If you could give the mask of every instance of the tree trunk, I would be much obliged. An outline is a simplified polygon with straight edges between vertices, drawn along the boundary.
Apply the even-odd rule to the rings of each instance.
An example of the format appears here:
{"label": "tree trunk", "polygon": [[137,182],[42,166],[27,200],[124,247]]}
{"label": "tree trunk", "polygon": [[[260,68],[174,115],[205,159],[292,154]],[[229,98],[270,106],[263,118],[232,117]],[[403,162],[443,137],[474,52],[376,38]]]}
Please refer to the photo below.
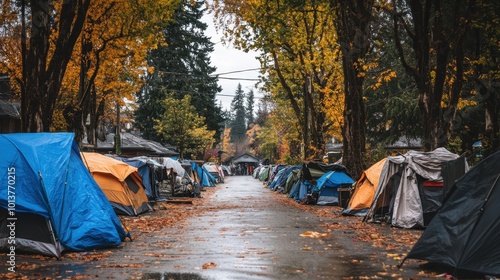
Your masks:
{"label": "tree trunk", "polygon": [[[396,15],[394,28],[397,47],[401,61],[405,69],[415,80],[419,94],[419,106],[422,118],[424,150],[429,151],[444,146],[450,138],[452,130],[457,127],[456,120],[457,105],[462,87],[463,71],[463,40],[470,24],[468,11],[472,8],[473,1],[466,2],[468,9],[463,9],[463,1],[448,2],[428,0],[408,0],[407,3],[410,8],[412,21],[412,30],[397,13],[397,6],[395,6]],[[413,43],[415,65],[411,65],[407,62],[399,37],[399,24],[405,25],[406,30]],[[443,111],[442,104],[446,80],[449,73],[450,57],[455,58],[456,72],[447,108]],[[442,7],[443,3],[449,6]]]}
{"label": "tree trunk", "polygon": [[484,98],[484,105],[485,127],[484,137],[483,141],[484,155],[486,157],[492,154],[497,151],[500,146],[499,117],[498,105],[500,105],[500,101],[496,93],[496,89],[489,90],[483,86],[480,92]]}
{"label": "tree trunk", "polygon": [[370,25],[372,18],[372,8],[374,4],[373,0],[360,1],[344,0],[340,0],[336,10],[337,16],[337,29],[342,55],[342,62],[344,77],[344,89],[345,93],[344,110],[344,124],[342,129],[343,141],[343,163],[354,178],[360,177],[364,169],[365,135],[365,110],[362,97],[364,77],[361,63],[362,63],[369,49],[370,39]]}
{"label": "tree trunk", "polygon": [[310,124],[311,118],[309,100],[307,97],[311,90],[312,85],[311,84],[311,80],[308,75],[305,79],[303,94],[303,119],[302,128],[303,132],[302,134],[304,150],[303,158],[305,161],[310,160],[311,153],[310,149],[311,145],[310,128]]}
{"label": "tree trunk", "polygon": [[[23,131],[31,132],[50,131],[52,123],[52,116],[67,65],[71,57],[72,51],[82,29],[90,2],[90,0],[63,1],[57,28],[58,32],[56,40],[51,38],[51,26],[54,22],[51,18],[52,0],[30,0],[32,17],[29,47],[23,57],[23,65],[26,65],[21,87],[21,98],[24,103],[21,112]],[[54,50],[49,59],[49,45],[54,40]]]}
{"label": "tree trunk", "polygon": [[116,124],[114,140],[114,146],[115,154],[120,155],[121,155],[121,135],[120,114],[120,106],[118,102],[116,102]]}
{"label": "tree trunk", "polygon": [[23,80],[26,84],[21,88],[25,91],[21,93],[23,102],[22,107],[22,130],[28,132],[39,132],[44,130],[43,123],[43,114],[42,109],[46,104],[45,92],[47,92],[46,71],[47,56],[49,48],[50,26],[50,9],[48,1],[33,1],[31,3],[32,18],[37,20],[32,20],[31,33],[29,44],[29,48],[23,58],[23,64],[26,65]]}

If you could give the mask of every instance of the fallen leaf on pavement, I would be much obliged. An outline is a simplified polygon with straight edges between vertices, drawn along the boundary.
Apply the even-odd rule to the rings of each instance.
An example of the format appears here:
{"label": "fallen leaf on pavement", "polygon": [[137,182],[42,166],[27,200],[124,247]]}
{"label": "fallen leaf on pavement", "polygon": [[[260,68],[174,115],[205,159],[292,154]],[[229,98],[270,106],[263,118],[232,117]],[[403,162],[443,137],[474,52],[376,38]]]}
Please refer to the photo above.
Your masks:
{"label": "fallen leaf on pavement", "polygon": [[321,233],[313,231],[307,231],[299,235],[302,237],[318,238],[327,237],[331,234],[327,233]]}
{"label": "fallen leaf on pavement", "polygon": [[213,262],[208,262],[210,263],[206,263],[202,265],[202,268],[205,269],[213,268],[217,267],[217,264]]}

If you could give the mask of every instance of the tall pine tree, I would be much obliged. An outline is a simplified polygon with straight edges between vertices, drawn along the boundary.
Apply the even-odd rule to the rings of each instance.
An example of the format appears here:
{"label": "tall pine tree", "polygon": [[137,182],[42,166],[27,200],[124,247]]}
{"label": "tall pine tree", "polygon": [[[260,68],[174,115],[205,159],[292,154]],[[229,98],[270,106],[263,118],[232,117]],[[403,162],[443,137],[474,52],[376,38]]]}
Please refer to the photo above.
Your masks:
{"label": "tall pine tree", "polygon": [[246,98],[246,111],[247,115],[246,120],[247,118],[247,123],[254,123],[254,95],[253,90],[250,90],[247,95]]}
{"label": "tall pine tree", "polygon": [[[246,116],[247,116],[244,102],[245,100],[245,95],[242,89],[241,83],[240,85],[239,83],[235,92],[235,95],[231,103],[231,110],[233,114],[230,125],[231,130],[230,134],[231,142],[235,144],[236,147],[240,147],[245,142],[246,138]],[[236,153],[242,152],[237,150]]]}
{"label": "tall pine tree", "polygon": [[164,35],[166,44],[152,51],[148,58],[148,65],[154,67],[154,73],[149,76],[146,85],[138,97],[138,107],[135,117],[136,123],[141,129],[145,138],[163,141],[162,137],[156,134],[154,126],[159,119],[164,115],[165,109],[162,105],[162,101],[168,92],[173,92],[178,100],[182,99],[186,95],[191,95],[191,104],[196,108],[196,113],[205,118],[208,130],[216,130],[219,134],[219,125],[223,120],[221,108],[216,102],[216,94],[222,90],[218,83],[218,78],[212,75],[217,69],[210,65],[210,53],[214,50],[213,43],[204,35],[207,25],[200,21],[206,8],[203,8],[204,1],[193,1],[183,0],[176,11],[173,22],[168,24],[164,29]]}

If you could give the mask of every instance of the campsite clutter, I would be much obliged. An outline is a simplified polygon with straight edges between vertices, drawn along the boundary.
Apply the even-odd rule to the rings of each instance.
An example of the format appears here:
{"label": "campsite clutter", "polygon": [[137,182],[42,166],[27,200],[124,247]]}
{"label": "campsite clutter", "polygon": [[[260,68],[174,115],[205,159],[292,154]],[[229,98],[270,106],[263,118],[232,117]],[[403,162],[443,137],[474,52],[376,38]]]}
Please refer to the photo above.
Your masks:
{"label": "campsite clutter", "polygon": [[365,222],[387,223],[395,227],[406,228],[424,228],[432,219],[440,207],[454,181],[462,176],[469,168],[465,158],[450,152],[443,147],[430,152],[410,151],[403,155],[389,156],[379,161],[364,171],[355,182],[344,166],[338,163],[328,164],[317,161],[312,161],[295,166],[279,165],[259,165],[251,176],[258,179],[274,191],[286,194],[292,199],[302,204],[327,205],[342,206],[344,215],[358,216],[363,217]]}
{"label": "campsite clutter", "polygon": [[[295,166],[277,165],[261,165],[254,170],[253,177],[260,180],[273,191],[285,194],[300,204],[333,205],[342,207],[342,215],[363,217],[363,222],[386,224],[396,228],[417,229],[424,229],[423,234],[405,258],[426,260],[433,264],[439,264],[452,268],[452,273],[460,275],[500,275],[500,257],[496,248],[500,229],[500,220],[495,205],[500,196],[500,152],[495,153],[470,170],[465,157],[450,152],[444,148],[428,152],[411,151],[395,156],[389,156],[377,162],[365,170],[357,181],[353,181],[343,166],[338,164],[326,164],[314,161]],[[349,189],[348,194],[343,191]]]}
{"label": "campsite clutter", "polygon": [[[500,264],[495,242],[500,223],[494,206],[498,197],[500,152],[487,158],[470,170],[465,158],[440,148],[430,152],[410,151],[404,154],[386,157],[365,170],[359,178],[352,178],[344,166],[313,161],[291,166],[282,164],[256,164],[252,162],[241,162],[231,167],[197,161],[181,161],[166,157],[142,157],[128,158],[80,151],[72,133],[0,134],[0,165],[2,169],[0,191],[7,193],[15,187],[15,201],[8,196],[0,196],[1,213],[0,248],[9,251],[9,219],[16,217],[16,253],[28,252],[60,258],[65,251],[83,252],[99,248],[118,247],[127,237],[133,239],[126,226],[147,223],[147,219],[133,218],[148,214],[159,203],[172,201],[176,197],[200,197],[203,190],[224,182],[224,178],[233,174],[250,175],[261,182],[271,191],[282,194],[304,207],[312,205],[341,207],[338,215],[362,217],[362,221],[406,229],[426,229],[408,255],[401,256],[402,260],[409,259],[423,260],[452,267],[456,273],[467,272],[500,275]],[[247,155],[247,161],[255,160]],[[246,166],[247,173],[240,171]]]}
{"label": "campsite clutter", "polygon": [[104,155],[92,152],[81,152],[72,133],[14,133],[0,135],[0,151],[1,183],[0,190],[7,195],[0,196],[0,249],[7,252],[12,244],[8,224],[15,220],[15,231],[16,253],[28,252],[61,258],[63,251],[82,251],[119,246],[127,237],[133,239],[120,216],[137,216],[152,211],[155,203],[168,202],[177,197],[201,197],[202,188],[216,186],[217,181],[203,164],[194,162],[182,162],[166,157],[160,158],[146,157],[124,158],[113,155]]}
{"label": "campsite clutter", "polygon": [[[410,151],[403,155],[387,157],[380,174],[379,181],[370,208],[365,217],[365,221],[377,222],[386,221],[394,226],[404,228],[426,227],[441,205],[448,191],[445,188],[445,179],[453,182],[464,174],[469,169],[465,158],[450,152],[444,148],[438,148],[433,151],[427,152]],[[444,170],[462,170],[449,175],[443,176],[443,167],[444,163],[453,164],[454,168],[448,168]]]}

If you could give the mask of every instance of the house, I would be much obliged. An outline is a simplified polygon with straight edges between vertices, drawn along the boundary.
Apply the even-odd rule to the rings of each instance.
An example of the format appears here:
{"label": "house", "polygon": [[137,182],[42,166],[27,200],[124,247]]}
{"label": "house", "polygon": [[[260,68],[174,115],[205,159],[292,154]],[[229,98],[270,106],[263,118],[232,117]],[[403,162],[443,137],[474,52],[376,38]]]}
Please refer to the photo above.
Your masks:
{"label": "house", "polygon": [[260,162],[260,159],[253,155],[247,152],[244,153],[232,159],[232,164],[236,166],[236,172],[238,175],[247,174],[252,174],[254,168],[258,166]]}

